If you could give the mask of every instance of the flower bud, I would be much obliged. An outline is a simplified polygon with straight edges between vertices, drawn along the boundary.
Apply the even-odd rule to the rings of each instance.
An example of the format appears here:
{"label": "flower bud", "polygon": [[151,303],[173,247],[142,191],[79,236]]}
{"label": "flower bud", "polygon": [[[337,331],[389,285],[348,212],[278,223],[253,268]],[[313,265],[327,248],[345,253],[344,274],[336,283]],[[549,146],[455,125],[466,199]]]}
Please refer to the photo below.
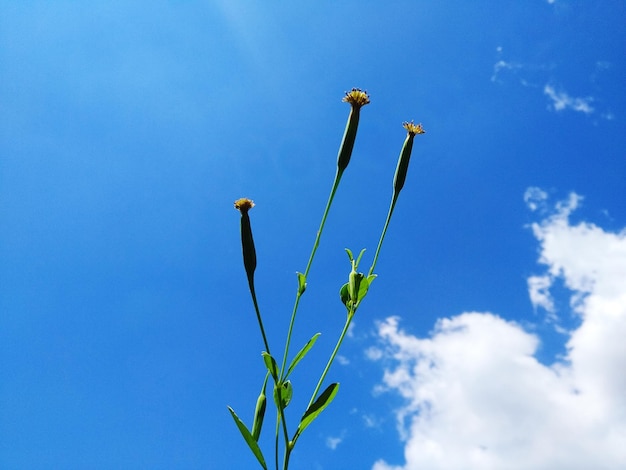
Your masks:
{"label": "flower bud", "polygon": [[403,187],[405,182],[412,150],[414,136],[417,134],[421,134],[425,133],[420,123],[416,125],[411,122],[406,122],[402,125],[407,131],[407,135],[402,148],[394,178],[394,193],[397,195]]}
{"label": "flower bud", "polygon": [[359,291],[361,283],[364,277],[365,277],[363,273],[358,272],[353,268],[349,276],[348,289],[350,299],[355,306],[359,300]]}
{"label": "flower bud", "polygon": [[242,248],[244,264],[249,283],[252,284],[253,277],[256,266],[256,254],[248,212],[255,205],[252,200],[245,198],[241,198],[234,203],[236,209],[238,209],[241,213],[241,230]]}
{"label": "flower bud", "polygon": [[266,397],[264,389],[259,396],[256,403],[253,425],[252,431],[251,433],[254,439],[258,442],[260,435],[266,409]]}
{"label": "flower bud", "polygon": [[353,88],[350,92],[346,92],[346,96],[342,100],[351,104],[351,110],[340,147],[338,155],[338,172],[341,173],[347,168],[350,160],[357,132],[360,114],[360,108],[370,103],[368,93],[357,88]]}

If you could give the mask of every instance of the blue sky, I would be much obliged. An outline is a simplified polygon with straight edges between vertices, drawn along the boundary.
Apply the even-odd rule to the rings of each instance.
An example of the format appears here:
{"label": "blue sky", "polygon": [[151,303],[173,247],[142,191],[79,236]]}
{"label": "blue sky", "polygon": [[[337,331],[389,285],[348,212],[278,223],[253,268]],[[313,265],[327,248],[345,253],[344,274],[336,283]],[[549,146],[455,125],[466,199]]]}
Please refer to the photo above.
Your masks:
{"label": "blue sky", "polygon": [[[423,123],[427,133],[416,138],[409,174],[377,266],[378,275],[328,380],[342,382],[338,397],[297,443],[291,469],[489,469],[626,467],[626,342],[626,132],[625,2],[568,0],[333,2],[244,2],[227,0],[208,2],[0,2],[0,467],[10,469],[254,468],[255,463],[226,410],[229,404],[249,423],[264,374],[260,339],[243,271],[235,198],[250,197],[258,204],[250,213],[258,254],[257,291],[273,350],[283,345],[296,287],[295,272],[304,270],[334,174],[337,150],[350,107],[340,100],[353,86],[368,90],[372,103],[364,108],[353,157],[338,192],[302,302],[293,342],[298,346],[319,330],[323,335],[293,378],[295,393],[289,417],[294,428],[342,326],[345,313],[337,294],[350,269],[343,248],[365,249],[368,267],[389,205],[393,173],[408,119]],[[271,424],[261,438],[269,454]]]}

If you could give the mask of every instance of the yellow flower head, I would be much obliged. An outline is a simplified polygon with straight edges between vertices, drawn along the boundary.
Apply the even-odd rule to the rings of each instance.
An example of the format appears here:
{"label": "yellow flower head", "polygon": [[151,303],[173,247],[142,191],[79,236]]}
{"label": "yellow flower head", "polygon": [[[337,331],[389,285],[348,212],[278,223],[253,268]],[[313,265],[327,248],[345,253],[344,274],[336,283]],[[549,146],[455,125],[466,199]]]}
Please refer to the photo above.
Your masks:
{"label": "yellow flower head", "polygon": [[350,92],[346,92],[344,97],[342,101],[350,103],[353,107],[357,107],[359,108],[366,105],[370,103],[369,97],[366,91],[363,91],[357,88],[353,88]]}
{"label": "yellow flower head", "polygon": [[422,127],[421,123],[416,125],[412,121],[410,122],[405,122],[403,123],[403,127],[407,130],[410,135],[423,134],[426,132]]}
{"label": "yellow flower head", "polygon": [[236,200],[234,204],[235,209],[239,210],[242,214],[247,213],[251,208],[255,206],[254,202],[251,200],[247,198],[241,198],[237,200]]}

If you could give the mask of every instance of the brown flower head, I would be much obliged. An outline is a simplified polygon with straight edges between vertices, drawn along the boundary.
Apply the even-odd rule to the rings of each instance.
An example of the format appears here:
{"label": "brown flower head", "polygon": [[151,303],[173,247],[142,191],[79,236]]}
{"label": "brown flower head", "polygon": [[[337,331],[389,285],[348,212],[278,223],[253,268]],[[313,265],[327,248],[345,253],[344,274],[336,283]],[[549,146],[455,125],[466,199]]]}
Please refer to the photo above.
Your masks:
{"label": "brown flower head", "polygon": [[239,210],[242,214],[247,213],[251,208],[255,206],[254,202],[251,200],[247,198],[240,198],[234,202],[234,205],[235,209]]}
{"label": "brown flower head", "polygon": [[409,134],[414,135],[419,134],[423,134],[426,132],[423,128],[421,124],[422,123],[415,125],[412,120],[411,122],[405,122],[403,123],[403,127],[407,130]]}
{"label": "brown flower head", "polygon": [[350,92],[346,92],[344,97],[342,101],[350,103],[353,107],[357,107],[359,108],[366,105],[370,103],[369,97],[366,91],[363,91],[357,88],[353,88]]}

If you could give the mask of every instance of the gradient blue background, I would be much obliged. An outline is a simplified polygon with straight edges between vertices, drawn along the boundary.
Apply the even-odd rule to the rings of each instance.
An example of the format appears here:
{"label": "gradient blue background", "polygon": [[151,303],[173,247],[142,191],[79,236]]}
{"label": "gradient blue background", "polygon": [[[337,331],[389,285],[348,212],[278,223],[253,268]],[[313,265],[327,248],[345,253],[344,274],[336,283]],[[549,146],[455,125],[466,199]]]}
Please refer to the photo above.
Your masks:
{"label": "gradient blue background", "polygon": [[[324,334],[293,379],[296,387],[291,418],[295,424],[345,318],[337,293],[349,270],[344,247],[373,254],[387,210],[397,156],[404,138],[403,120],[422,122],[427,133],[416,138],[410,172],[377,267],[379,277],[357,316],[353,333],[342,351],[350,366],[334,365],[329,379],[343,383],[333,406],[301,438],[294,454],[293,469],[370,468],[375,460],[401,461],[403,451],[391,412],[398,403],[393,395],[371,395],[383,372],[362,353],[371,345],[375,320],[399,314],[410,333],[427,334],[437,318],[467,310],[490,310],[521,323],[534,324],[545,340],[539,358],[548,361],[563,350],[563,341],[532,312],[525,279],[536,268],[537,246],[527,225],[534,219],[522,200],[527,186],[538,186],[560,199],[573,190],[585,196],[585,205],[575,214],[615,231],[626,224],[625,158],[626,4],[622,1],[527,1],[256,2],[220,1],[0,2],[0,467],[8,469],[194,469],[254,468],[255,464],[225,408],[230,405],[249,421],[263,376],[262,349],[243,270],[235,198],[250,197],[258,204],[250,213],[258,252],[257,291],[272,345],[281,349],[296,288],[295,271],[303,271],[335,171],[336,154],[350,106],[340,100],[352,86],[367,89],[373,102],[364,108],[354,156],[338,192],[302,304],[294,337],[296,348],[318,330]],[[356,409],[380,416],[379,426],[366,427]],[[546,85],[572,100],[559,111]],[[348,429],[336,451],[325,446],[325,439]],[[263,444],[270,446],[273,423],[270,417]],[[588,104],[592,111],[576,109],[576,98]]]}

